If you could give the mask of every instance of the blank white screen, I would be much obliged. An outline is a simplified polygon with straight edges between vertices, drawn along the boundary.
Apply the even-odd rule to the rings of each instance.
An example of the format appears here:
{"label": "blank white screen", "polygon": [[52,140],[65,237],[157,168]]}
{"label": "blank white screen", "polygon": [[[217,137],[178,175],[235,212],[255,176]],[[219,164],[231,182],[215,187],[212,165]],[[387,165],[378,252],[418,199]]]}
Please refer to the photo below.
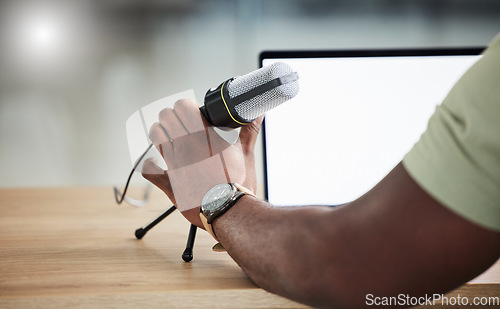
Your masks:
{"label": "blank white screen", "polygon": [[263,59],[263,66],[277,61],[288,63],[299,75],[300,92],[295,98],[267,114],[265,122],[268,193],[269,201],[276,205],[336,205],[354,200],[369,190],[385,176],[406,154],[424,131],[430,117],[460,76],[477,60],[479,56],[414,56],[408,57],[315,58],[289,59]]}

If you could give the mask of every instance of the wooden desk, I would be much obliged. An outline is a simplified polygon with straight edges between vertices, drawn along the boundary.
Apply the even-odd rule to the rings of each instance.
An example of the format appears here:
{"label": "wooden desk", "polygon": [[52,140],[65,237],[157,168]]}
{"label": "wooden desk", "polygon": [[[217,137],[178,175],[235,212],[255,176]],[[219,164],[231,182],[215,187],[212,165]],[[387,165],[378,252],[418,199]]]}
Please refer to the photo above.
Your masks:
{"label": "wooden desk", "polygon": [[[215,253],[210,250],[214,242],[208,234],[199,230],[195,243],[194,260],[190,263],[182,262],[181,255],[185,247],[189,225],[177,211],[153,229],[141,241],[134,238],[135,229],[145,224],[170,205],[160,191],[154,191],[151,202],[143,209],[115,205],[111,188],[49,188],[45,189],[0,189],[0,308],[95,308],[99,307],[134,308],[304,308],[304,306],[261,290],[249,281],[237,265],[224,253]],[[471,283],[451,292],[462,295],[483,296],[500,296],[500,264],[496,263],[495,267]]]}
{"label": "wooden desk", "polygon": [[226,253],[211,252],[211,246],[215,243],[206,232],[199,230],[195,241],[194,258],[191,263],[186,263],[180,258],[185,247],[190,224],[176,211],[153,229],[141,240],[134,239],[134,231],[148,222],[163,210],[172,205],[159,191],[155,191],[149,204],[143,210],[125,205],[117,206],[114,200],[112,188],[52,188],[48,189],[0,189],[0,308],[10,307],[15,308],[97,308],[104,307],[127,308],[213,308],[216,301],[218,308],[303,308],[304,306],[266,292],[256,287]]}

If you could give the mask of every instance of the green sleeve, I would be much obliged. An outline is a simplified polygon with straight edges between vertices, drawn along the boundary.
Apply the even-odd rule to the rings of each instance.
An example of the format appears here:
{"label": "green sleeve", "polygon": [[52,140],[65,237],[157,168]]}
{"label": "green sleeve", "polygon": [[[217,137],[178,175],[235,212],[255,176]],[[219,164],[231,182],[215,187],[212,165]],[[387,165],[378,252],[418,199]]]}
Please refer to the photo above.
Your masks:
{"label": "green sleeve", "polygon": [[404,166],[413,179],[427,192],[446,207],[469,220],[488,229],[500,231],[500,36],[497,36],[480,60],[469,69],[453,88],[441,105],[437,107],[435,112],[429,121],[427,129],[403,160]]}

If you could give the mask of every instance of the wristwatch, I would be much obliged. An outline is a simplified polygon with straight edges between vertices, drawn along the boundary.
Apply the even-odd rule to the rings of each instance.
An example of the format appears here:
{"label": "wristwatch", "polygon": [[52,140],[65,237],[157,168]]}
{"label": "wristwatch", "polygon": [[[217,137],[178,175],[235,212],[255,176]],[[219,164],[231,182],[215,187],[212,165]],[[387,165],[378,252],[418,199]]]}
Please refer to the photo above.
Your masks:
{"label": "wristwatch", "polygon": [[202,200],[200,212],[200,218],[206,230],[217,240],[217,238],[212,228],[212,222],[228,210],[236,203],[238,199],[245,195],[255,196],[250,190],[236,183],[223,183],[215,186],[206,193]]}

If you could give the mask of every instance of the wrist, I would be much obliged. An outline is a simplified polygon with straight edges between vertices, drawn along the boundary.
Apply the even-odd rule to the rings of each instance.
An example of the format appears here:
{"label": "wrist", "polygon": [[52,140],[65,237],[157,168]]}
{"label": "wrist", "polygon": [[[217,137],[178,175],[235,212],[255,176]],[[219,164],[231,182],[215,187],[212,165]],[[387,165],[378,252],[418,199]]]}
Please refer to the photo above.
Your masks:
{"label": "wrist", "polygon": [[241,220],[237,219],[244,216],[243,212],[248,208],[256,201],[259,200],[254,196],[246,194],[240,198],[236,202],[233,206],[222,215],[215,219],[212,223],[212,228],[219,241],[226,239],[228,233],[227,232],[233,229],[234,224],[240,224]]}
{"label": "wrist", "polygon": [[218,241],[218,237],[213,229],[212,224],[216,219],[223,215],[228,211],[244,196],[256,196],[250,190],[236,183],[221,183],[211,188],[205,195],[202,200],[199,216],[205,229]]}

